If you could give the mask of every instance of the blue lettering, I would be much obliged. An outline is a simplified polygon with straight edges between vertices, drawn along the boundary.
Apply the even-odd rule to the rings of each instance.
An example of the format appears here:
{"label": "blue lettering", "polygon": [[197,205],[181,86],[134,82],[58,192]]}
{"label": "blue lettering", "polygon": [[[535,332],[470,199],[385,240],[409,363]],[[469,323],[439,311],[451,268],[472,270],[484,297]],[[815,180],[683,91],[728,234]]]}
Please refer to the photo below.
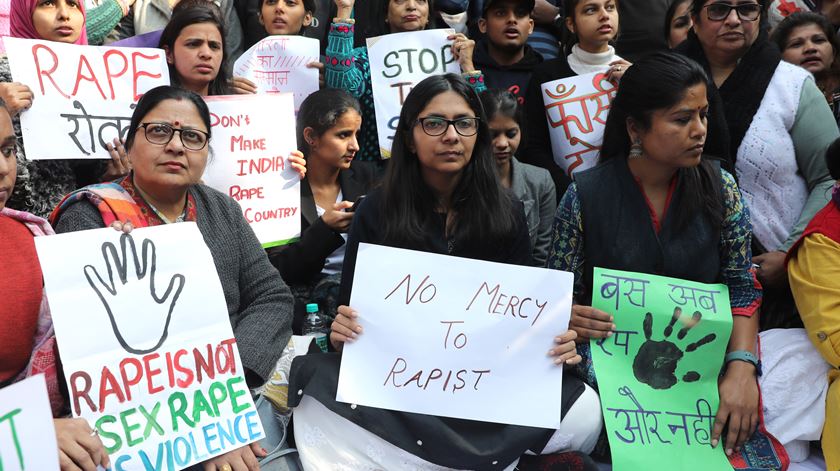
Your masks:
{"label": "blue lettering", "polygon": [[246,413],[245,416],[250,441],[263,437],[263,434],[259,432],[259,427],[260,423],[258,419],[257,412],[253,410]]}
{"label": "blue lettering", "polygon": [[205,443],[208,451],[211,455],[215,455],[223,449],[221,448],[214,448],[213,444],[217,439],[219,434],[213,434],[213,430],[217,428],[217,424],[213,423],[214,424],[209,424],[202,427],[202,431]]}

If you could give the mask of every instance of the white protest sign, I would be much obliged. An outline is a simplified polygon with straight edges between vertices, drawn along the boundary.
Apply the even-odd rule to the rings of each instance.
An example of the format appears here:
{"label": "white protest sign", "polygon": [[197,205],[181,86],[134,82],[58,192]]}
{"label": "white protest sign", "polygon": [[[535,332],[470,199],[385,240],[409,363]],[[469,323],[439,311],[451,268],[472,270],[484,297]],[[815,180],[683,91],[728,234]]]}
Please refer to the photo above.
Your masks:
{"label": "white protest sign", "polygon": [[27,470],[59,471],[58,452],[52,415],[44,375],[36,375],[0,390],[0,471],[22,471]]}
{"label": "white protest sign", "polygon": [[460,66],[451,54],[451,41],[446,38],[455,32],[449,28],[392,34],[366,39],[370,64],[371,80],[380,152],[383,158],[390,158],[393,136],[397,126],[402,106],[413,86],[429,76],[450,73],[460,73]]}
{"label": "white protest sign", "polygon": [[164,53],[161,49],[96,46],[82,46],[57,42],[14,38],[4,38],[13,79],[26,85],[33,91],[34,99],[31,108],[21,113],[21,125],[27,159],[111,159],[105,145],[118,136],[122,138],[126,136],[135,104],[146,91],[161,85],[169,85],[169,75]]}
{"label": "white protest sign", "polygon": [[36,238],[36,246],[42,267],[73,415],[86,418],[98,431],[114,469],[135,470],[161,469],[179,470],[263,438],[264,432],[245,380],[222,289],[211,254],[195,223],[186,222],[136,229],[125,236],[109,228]]}
{"label": "white protest sign", "polygon": [[319,89],[319,69],[307,67],[310,63],[319,61],[320,49],[318,40],[301,36],[283,36],[268,36],[257,43],[235,61],[233,75],[251,80],[258,86],[258,93],[281,92],[289,92],[294,94],[295,111],[299,108],[305,98]]}
{"label": "white protest sign", "polygon": [[591,73],[543,83],[541,87],[555,163],[569,175],[595,166],[602,142],[607,117],[611,103],[617,92],[617,88],[607,80],[607,73]]}
{"label": "white protest sign", "polygon": [[209,161],[203,177],[204,183],[236,199],[241,206],[246,219],[265,248],[285,244],[300,236],[300,181],[298,173],[293,169],[287,160],[292,151],[296,149],[295,120],[291,93],[282,94],[205,97],[211,113],[212,137],[210,141],[213,156]]}
{"label": "white protest sign", "polygon": [[[557,429],[561,419],[562,368],[556,366],[547,353],[554,345],[554,338],[568,329],[571,308],[573,275],[562,271],[509,265],[360,243],[350,304],[359,314],[364,333],[357,341],[344,346],[336,400],[380,408],[490,422]],[[502,403],[516,407],[499,407]]]}

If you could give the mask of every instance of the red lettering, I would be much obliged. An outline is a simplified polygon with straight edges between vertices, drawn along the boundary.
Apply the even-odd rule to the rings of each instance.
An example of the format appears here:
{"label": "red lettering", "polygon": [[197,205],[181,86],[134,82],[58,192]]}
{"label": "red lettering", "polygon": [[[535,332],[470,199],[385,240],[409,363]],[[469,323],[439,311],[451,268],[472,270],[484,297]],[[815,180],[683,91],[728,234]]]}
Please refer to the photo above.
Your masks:
{"label": "red lettering", "polygon": [[[91,386],[91,379],[90,375],[82,371],[76,371],[70,376],[71,394],[74,411],[75,416],[81,415],[80,406],[80,399],[84,399],[91,411],[97,411],[95,405],[91,399],[89,393]],[[81,390],[78,386],[78,380],[81,379],[83,383]]]}
{"label": "red lettering", "polygon": [[[236,365],[234,352],[233,347],[236,343],[236,338],[230,338],[221,342],[221,346],[226,347],[225,351],[226,351],[228,358],[230,362],[230,368],[229,373],[236,375]],[[220,372],[224,373],[226,371],[222,370]]]}
{"label": "red lettering", "polygon": [[161,78],[162,74],[153,74],[149,72],[138,69],[137,59],[139,58],[151,60],[155,61],[159,61],[161,55],[157,54],[153,55],[148,55],[138,52],[133,52],[132,55],[133,77],[133,85],[134,101],[138,101],[142,95],[138,94],[138,79],[143,76],[153,78]]}
{"label": "red lettering", "polygon": [[[83,80],[92,82],[95,84],[103,99],[107,99],[87,59],[84,55],[81,55],[78,66],[76,76],[75,86],[71,95],[76,96],[80,85]],[[82,70],[83,66],[88,70],[89,76],[84,75]]]}
{"label": "red lettering", "polygon": [[[124,54],[118,49],[111,49],[104,54],[103,57],[104,66],[110,91],[110,96],[112,100],[115,99],[115,92],[113,82],[113,80],[125,74],[128,69],[128,60]],[[109,59],[112,55],[116,55],[122,59],[122,69],[116,73],[112,73]]]}
{"label": "red lettering", "polygon": [[209,379],[214,379],[216,373],[214,364],[213,363],[213,359],[212,346],[208,344],[207,347],[207,354],[204,358],[198,348],[193,348],[193,355],[196,367],[196,374],[198,383],[202,383],[202,370]]}
{"label": "red lettering", "polygon": [[[140,361],[134,358],[124,358],[119,365],[120,373],[125,390],[126,399],[131,401],[131,386],[139,384],[143,377],[143,370]],[[134,366],[134,373],[132,377],[128,376],[127,366],[130,364]]]}
{"label": "red lettering", "polygon": [[103,367],[100,380],[99,405],[99,409],[100,411],[105,409],[105,402],[108,396],[115,395],[119,403],[123,403],[125,401],[125,397],[117,382],[117,380],[107,367]]}
{"label": "red lettering", "polygon": [[158,368],[152,369],[150,362],[159,358],[159,353],[153,353],[143,357],[143,362],[145,367],[147,378],[147,386],[149,394],[154,394],[160,392],[164,390],[164,386],[154,386],[153,383],[154,377],[159,375],[162,371]]}
{"label": "red lettering", "polygon": [[[58,58],[54,51],[47,46],[42,44],[37,44],[32,47],[32,52],[35,64],[37,74],[42,95],[46,95],[45,90],[43,77],[46,76],[52,84],[55,89],[63,96],[69,99],[71,96],[62,91],[52,76],[58,67]],[[38,53],[41,50],[46,50],[52,58],[52,67],[47,70],[43,70],[40,57]]]}
{"label": "red lettering", "polygon": [[184,378],[177,380],[177,385],[182,388],[185,388],[191,385],[194,379],[194,374],[192,370],[183,366],[181,362],[182,357],[184,357],[188,353],[184,348],[175,353],[174,358],[175,367],[179,373],[183,373]]}

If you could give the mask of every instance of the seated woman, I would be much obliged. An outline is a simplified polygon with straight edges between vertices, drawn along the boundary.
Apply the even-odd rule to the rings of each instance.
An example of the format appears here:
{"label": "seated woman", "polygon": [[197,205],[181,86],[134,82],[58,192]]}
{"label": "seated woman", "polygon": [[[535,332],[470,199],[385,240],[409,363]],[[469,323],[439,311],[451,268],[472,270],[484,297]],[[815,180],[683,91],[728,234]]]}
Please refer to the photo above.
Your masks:
{"label": "seated woman", "polygon": [[840,40],[837,36],[834,26],[823,16],[816,13],[806,12],[798,12],[787,17],[774,29],[771,39],[781,49],[783,60],[806,69],[813,74],[817,85],[826,98],[839,125],[840,123],[840,61],[838,57],[840,53]]}
{"label": "seated woman", "polygon": [[[806,229],[803,237],[790,249],[787,267],[791,288],[801,317],[810,340],[823,357],[833,368],[829,373],[830,385],[825,403],[826,420],[822,432],[822,447],[828,469],[840,469],[840,380],[840,328],[840,285],[837,281],[840,277],[840,183],[835,183],[832,199],[814,218]],[[834,179],[840,181],[840,143],[835,142],[827,154],[828,166]]]}
{"label": "seated woman", "polygon": [[[43,287],[43,277],[35,248],[34,237],[50,235],[54,232],[47,221],[34,215],[6,207],[6,203],[15,186],[17,143],[9,109],[0,101],[0,236],[0,252],[4,266],[0,272],[0,326],[0,389],[35,374],[43,374],[46,381],[53,417],[59,417],[67,407],[60,392],[56,346],[50,313]],[[110,460],[98,435],[92,434],[92,430],[86,419],[56,418],[54,424],[59,452],[59,463],[62,470],[93,469],[98,465],[109,467]]]}
{"label": "seated woman", "polygon": [[[142,227],[187,221],[195,221],[212,255],[223,289],[248,384],[252,388],[262,385],[269,376],[291,335],[292,299],[288,288],[271,265],[235,200],[200,183],[208,158],[210,133],[210,114],[202,98],[193,92],[169,86],[161,86],[151,90],[142,97],[134,111],[126,141],[126,147],[134,168],[130,175],[113,183],[89,186],[67,196],[50,217],[58,233],[105,227],[117,222],[125,226]],[[242,469],[243,463],[255,463],[255,457],[265,456],[259,445],[253,444],[207,461],[217,469]]]}
{"label": "seated woman", "polygon": [[492,149],[502,186],[510,190],[524,205],[532,249],[532,257],[535,265],[544,267],[551,241],[553,220],[557,205],[555,186],[550,174],[547,170],[531,165],[522,163],[515,157],[523,136],[523,122],[522,109],[514,96],[508,91],[492,89],[479,94],[487,117],[492,139]]}
{"label": "seated woman", "polygon": [[375,169],[365,162],[355,162],[354,158],[359,149],[357,135],[362,121],[358,102],[344,90],[324,89],[314,93],[304,100],[297,116],[297,136],[307,163],[307,175],[301,182],[301,234],[298,242],[268,249],[269,258],[286,282],[292,287],[296,300],[294,331],[299,333],[305,304],[316,301],[321,307],[323,313],[330,319],[335,317],[337,289],[342,269],[347,232],[353,219],[353,203],[365,195],[373,183]]}
{"label": "seated woman", "polygon": [[[726,360],[719,385],[720,402],[711,442],[713,446],[723,442],[727,456],[740,455],[760,420],[757,362],[758,312],[762,294],[750,261],[751,230],[749,216],[733,176],[702,154],[707,134],[707,75],[698,64],[673,52],[656,52],[635,63],[624,76],[608,117],[598,166],[578,174],[561,201],[555,223],[553,246],[547,267],[575,273],[575,301],[569,328],[577,332],[581,355],[585,358],[582,374],[592,386],[596,383],[587,340],[605,338],[613,333],[612,314],[591,308],[593,267],[597,267],[661,275],[705,283],[723,283],[728,285],[734,322],[727,353],[740,352],[752,361]],[[721,433],[727,423],[728,434]]]}
{"label": "seated woman", "polygon": [[[449,73],[424,79],[410,92],[403,107],[394,140],[393,154],[382,188],[373,191],[358,207],[347,244],[340,299],[345,305],[350,298],[358,247],[361,242],[526,266],[531,263],[531,250],[522,205],[499,186],[490,146],[489,130],[478,96],[462,77]],[[298,449],[305,469],[328,469],[334,463],[352,463],[352,469],[405,469],[404,462],[423,469],[455,468],[471,469],[491,456],[511,456],[511,462],[499,463],[500,469],[511,469],[528,449],[537,454],[579,449],[587,453],[593,448],[600,430],[601,413],[596,393],[567,375],[563,383],[564,418],[559,431],[451,419],[363,407],[353,408],[335,401],[340,355],[316,354],[296,358],[289,387],[302,393],[292,396]],[[343,304],[333,324],[329,341],[339,352],[347,341],[365,342],[357,312]],[[572,332],[560,332],[550,358],[535,358],[561,365],[579,362]],[[414,455],[406,450],[416,448],[416,432],[452,434],[453,440],[435,440],[443,446],[424,443],[422,454]],[[307,430],[318,429],[319,440],[305,440]],[[340,443],[341,447],[323,447],[317,443]],[[555,434],[564,440],[550,440]]]}
{"label": "seated woman", "polygon": [[[121,142],[115,139],[113,144],[107,144],[112,160],[107,161],[73,160],[28,160],[22,152],[18,151],[18,174],[16,190],[9,199],[7,206],[45,218],[64,195],[82,186],[100,181],[108,181],[125,175],[130,168]],[[58,0],[47,2],[35,0],[12,0],[11,37],[43,40],[82,45],[87,44],[84,5],[77,0]],[[31,106],[34,95],[28,85],[12,82],[7,58],[3,55],[0,59],[0,97],[5,103],[14,118]],[[19,124],[15,118],[15,128],[17,135],[21,137]]]}
{"label": "seated woman", "polygon": [[[381,157],[376,125],[370,67],[367,49],[363,47],[354,48],[355,22],[352,18],[356,0],[335,0],[337,14],[328,31],[328,40],[325,63],[326,68],[325,77],[326,87],[345,89],[361,102],[363,123],[359,138],[360,148],[357,159],[364,161],[379,161]],[[433,26],[434,9],[432,0],[381,0],[382,9],[381,14],[384,19],[382,26],[370,27],[376,31],[382,30],[382,34],[421,31]],[[449,37],[454,40],[453,53],[460,64],[464,73],[470,77],[471,82],[479,91],[483,90],[483,81],[479,81],[479,73],[475,71],[471,63],[474,41],[468,40],[462,33]]]}
{"label": "seated woman", "polygon": [[[707,89],[713,113],[709,116],[709,138],[706,152],[728,161],[733,168],[750,211],[753,230],[753,263],[758,265],[757,276],[764,289],[760,325],[761,330],[802,326],[787,281],[784,262],[787,250],[797,240],[815,213],[827,203],[832,181],[824,163],[825,151],[840,133],[823,95],[808,72],[784,61],[777,47],[770,41],[765,27],[769,0],[745,2],[741,0],[696,0],[692,7],[693,28],[688,37],[676,50],[703,65],[713,82]],[[713,133],[717,128],[728,131],[728,146],[711,149]]]}

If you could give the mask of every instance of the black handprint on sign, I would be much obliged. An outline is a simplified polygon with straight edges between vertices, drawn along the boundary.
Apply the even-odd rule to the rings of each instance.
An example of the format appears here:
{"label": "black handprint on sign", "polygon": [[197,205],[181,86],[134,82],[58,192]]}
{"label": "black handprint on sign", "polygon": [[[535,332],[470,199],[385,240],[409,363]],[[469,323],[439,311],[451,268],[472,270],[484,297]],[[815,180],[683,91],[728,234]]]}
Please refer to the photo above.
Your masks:
{"label": "black handprint on sign", "polygon": [[[660,341],[651,340],[652,332],[653,317],[650,312],[646,313],[643,325],[646,340],[640,348],[634,360],[633,367],[634,376],[641,382],[647,384],[655,389],[669,389],[677,383],[675,372],[679,361],[683,358],[684,353],[689,353],[706,344],[713,342],[716,338],[715,333],[710,333],[699,340],[686,346],[685,351],[681,350],[677,345],[667,339],[672,335],[674,326],[681,317],[683,311],[677,306],[672,317],[664,331],[664,339]],[[701,312],[695,312],[690,320],[686,322],[684,327],[679,330],[677,337],[680,340],[684,339],[688,332],[699,323],[702,317]],[[691,371],[682,376],[684,382],[693,382],[700,379],[699,372]]]}
{"label": "black handprint on sign", "polygon": [[[158,349],[167,338],[173,310],[185,283],[185,277],[181,274],[173,275],[163,295],[158,297],[155,283],[156,261],[156,252],[154,243],[149,238],[142,241],[142,257],[138,257],[134,240],[130,234],[123,234],[120,238],[120,254],[113,243],[107,242],[102,245],[102,252],[107,270],[107,279],[103,280],[96,268],[91,265],[84,266],[84,274],[89,284],[97,294],[107,313],[112,328],[120,345],[127,351],[134,354],[145,354]],[[146,334],[150,329],[137,327],[150,324],[163,326],[158,340],[149,342]],[[133,266],[131,271],[133,275],[129,280],[129,249]],[[119,286],[114,280],[114,270],[118,276]]]}

